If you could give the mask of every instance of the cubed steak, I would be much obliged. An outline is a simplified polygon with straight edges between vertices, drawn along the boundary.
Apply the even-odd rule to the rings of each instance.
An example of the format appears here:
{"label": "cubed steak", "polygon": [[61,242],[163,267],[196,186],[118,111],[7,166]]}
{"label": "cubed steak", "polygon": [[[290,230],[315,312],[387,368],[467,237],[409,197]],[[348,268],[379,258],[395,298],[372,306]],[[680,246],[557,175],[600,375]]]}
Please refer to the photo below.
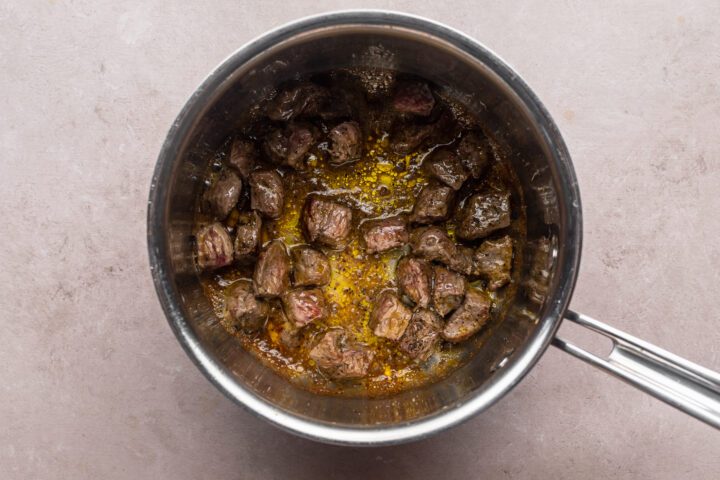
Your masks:
{"label": "cubed steak", "polygon": [[227,163],[238,171],[243,179],[247,179],[251,172],[253,171],[258,160],[258,152],[256,146],[252,141],[243,139],[235,139],[232,145],[230,155]]}
{"label": "cubed steak", "polygon": [[458,250],[456,245],[449,237],[445,230],[437,226],[421,227],[413,231],[410,236],[410,243],[412,251],[414,254],[430,261],[437,261],[446,264],[450,264],[456,255]]}
{"label": "cubed steak", "polygon": [[420,192],[414,205],[410,218],[411,222],[422,224],[430,224],[441,221],[446,219],[450,210],[450,206],[453,196],[453,191],[450,187],[443,185],[427,185]]}
{"label": "cubed steak", "polygon": [[288,290],[290,286],[290,262],[285,244],[280,240],[274,240],[260,252],[255,268],[253,278],[254,287],[256,295],[267,298],[280,296]]}
{"label": "cubed steak", "polygon": [[401,113],[422,116],[428,116],[431,112],[435,104],[435,99],[427,83],[423,82],[402,82],[397,87],[392,100],[392,105],[395,110]]}
{"label": "cubed steak", "polygon": [[468,288],[466,293],[464,302],[449,318],[442,331],[442,338],[453,343],[457,343],[466,340],[479,331],[486,323],[490,316],[491,301],[490,297],[483,292],[474,288]]}
{"label": "cubed steak", "polygon": [[282,297],[283,308],[288,319],[298,327],[301,327],[317,320],[321,320],[327,318],[328,312],[324,295],[321,289],[316,288],[312,289],[296,289],[285,293]]}
{"label": "cubed steak", "polygon": [[340,124],[331,129],[328,135],[330,145],[328,151],[330,155],[330,163],[334,165],[339,165],[360,159],[362,152],[363,139],[361,130],[359,124],[353,121],[349,121]]}
{"label": "cubed steak", "polygon": [[233,285],[225,300],[225,304],[223,317],[228,326],[235,328],[237,330],[252,331],[256,331],[262,328],[267,317],[268,311],[268,304],[263,300],[256,297],[253,289],[252,282],[246,280],[242,280]]}
{"label": "cubed steak", "polygon": [[255,255],[258,249],[262,220],[259,214],[255,210],[243,212],[239,215],[236,227],[236,236],[234,246],[236,260],[245,260]]}
{"label": "cubed steak", "polygon": [[410,256],[404,256],[398,263],[396,269],[396,282],[401,291],[407,295],[414,303],[421,307],[425,308],[430,304],[431,297],[433,274],[432,268],[428,262],[424,260]]}
{"label": "cubed steak", "polygon": [[309,247],[304,246],[292,249],[293,268],[294,284],[296,287],[305,286],[321,286],[326,284],[330,281],[331,275],[331,268],[327,256],[319,251]]}
{"label": "cubed steak", "polygon": [[308,242],[313,242],[337,249],[344,248],[349,239],[352,219],[352,212],[350,208],[317,195],[310,195],[305,203],[302,216],[304,233]]}
{"label": "cubed steak", "polygon": [[283,211],[284,197],[284,191],[281,178],[275,171],[265,170],[253,172],[250,176],[249,181],[251,192],[251,208],[257,211],[263,216],[270,219],[276,219],[280,217]]}
{"label": "cubed steak", "polygon": [[201,228],[195,236],[196,242],[198,267],[202,270],[211,270],[232,264],[233,259],[233,247],[232,242],[228,233],[224,226],[219,221]]}
{"label": "cubed steak", "polygon": [[484,170],[490,162],[490,148],[488,143],[484,137],[479,134],[471,131],[462,138],[457,148],[458,155],[463,166],[473,178],[480,178]]}
{"label": "cubed steak", "polygon": [[440,330],[442,329],[441,318],[435,313],[426,309],[418,309],[413,313],[411,321],[406,330],[399,343],[400,348],[412,358],[422,361],[427,359],[440,338]]}
{"label": "cubed steak", "polygon": [[488,239],[484,241],[480,247],[475,250],[475,261],[478,266],[480,275],[487,280],[488,289],[492,291],[496,290],[509,282],[511,278],[511,271],[513,251],[513,243],[511,238],[507,235],[497,239]]}
{"label": "cubed steak", "polygon": [[454,190],[459,190],[468,177],[468,173],[463,167],[457,154],[453,151],[446,148],[441,148],[435,150],[426,157],[423,162],[423,168],[427,173],[450,187]]}
{"label": "cubed steak", "polygon": [[363,237],[366,247],[367,253],[375,253],[382,252],[405,245],[409,240],[409,236],[407,228],[407,220],[402,216],[397,216],[379,220],[367,222],[363,226],[364,233]]}
{"label": "cubed steak", "polygon": [[423,146],[432,135],[433,131],[433,125],[423,124],[419,124],[408,121],[402,121],[394,124],[390,136],[390,147],[393,152],[403,155],[413,153]]}
{"label": "cubed steak", "polygon": [[292,323],[293,322],[286,321],[280,327],[277,339],[280,346],[291,352],[297,350],[303,342],[303,330]]}
{"label": "cubed steak", "polygon": [[331,377],[341,379],[361,378],[366,376],[374,358],[375,353],[363,345],[354,344],[348,340],[347,335],[342,329],[332,329],[323,334],[319,341],[310,351],[309,357],[319,369]]}
{"label": "cubed steak", "polygon": [[457,245],[457,250],[456,254],[447,265],[453,270],[464,275],[472,277],[476,277],[479,273],[477,266],[474,259],[474,251],[472,248],[461,245]]}
{"label": "cubed steak", "polygon": [[225,219],[238,202],[242,189],[242,181],[236,173],[232,172],[225,172],[210,188],[207,193],[207,200],[210,206],[211,212],[221,220]]}
{"label": "cubed steak", "polygon": [[474,195],[467,200],[464,206],[460,211],[458,217],[457,235],[462,239],[467,240],[475,240],[484,237],[497,230],[508,227],[511,223],[510,198],[510,192],[489,192]]}
{"label": "cubed steak", "polygon": [[282,90],[272,99],[266,105],[266,114],[271,120],[278,121],[288,121],[301,115],[310,116],[317,115],[326,102],[329,100],[329,94],[326,89],[318,85],[311,83],[303,83],[293,87]]}
{"label": "cubed steak", "polygon": [[271,162],[278,164],[284,164],[296,169],[302,169],[304,160],[307,153],[312,146],[315,140],[315,135],[310,127],[300,124],[287,124],[284,128],[273,129],[264,139],[264,152]]}
{"label": "cubed steak", "polygon": [[412,312],[391,292],[385,291],[376,299],[374,307],[370,317],[370,326],[376,336],[383,337],[395,341],[399,340],[402,336],[412,316]]}
{"label": "cubed steak", "polygon": [[461,305],[465,295],[466,281],[464,277],[441,266],[434,266],[434,276],[433,303],[435,311],[444,317]]}

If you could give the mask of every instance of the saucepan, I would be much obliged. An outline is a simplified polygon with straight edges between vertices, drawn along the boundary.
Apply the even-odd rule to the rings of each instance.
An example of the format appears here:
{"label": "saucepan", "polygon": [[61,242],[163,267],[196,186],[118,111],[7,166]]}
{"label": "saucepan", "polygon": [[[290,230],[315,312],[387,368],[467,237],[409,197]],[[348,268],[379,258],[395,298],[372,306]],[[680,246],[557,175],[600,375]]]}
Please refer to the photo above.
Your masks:
{"label": "saucepan", "polygon": [[[452,427],[491,407],[522,379],[551,344],[617,377],[711,425],[720,428],[720,375],[579,313],[568,310],[581,254],[582,222],[580,195],[569,153],[552,118],[526,83],[501,59],[478,42],[450,28],[414,16],[382,11],[349,11],[315,16],[281,27],[240,48],[215,69],[189,99],[172,126],[158,158],[150,192],[148,214],[148,246],[153,279],[170,326],[191,359],[217,388],[247,410],[286,430],[319,441],[350,445],[394,444],[426,437]],[[260,364],[224,331],[203,293],[196,275],[191,248],[194,203],[208,160],[244,117],[250,106],[268,95],[274,85],[303,73],[353,67],[377,67],[420,75],[471,108],[506,151],[520,178],[527,207],[528,237],[519,271],[514,273],[520,289],[501,324],[489,335],[482,347],[467,363],[436,383],[388,397],[371,398],[318,395],[296,387]],[[611,339],[614,347],[607,357],[599,357],[555,335],[563,318]]]}

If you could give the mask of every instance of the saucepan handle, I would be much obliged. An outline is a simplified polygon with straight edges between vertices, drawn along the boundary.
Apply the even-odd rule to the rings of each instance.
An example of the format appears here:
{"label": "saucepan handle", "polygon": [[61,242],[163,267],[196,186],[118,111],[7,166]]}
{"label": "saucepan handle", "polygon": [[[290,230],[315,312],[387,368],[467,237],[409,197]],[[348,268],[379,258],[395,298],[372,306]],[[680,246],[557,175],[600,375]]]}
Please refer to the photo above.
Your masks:
{"label": "saucepan handle", "polygon": [[553,340],[553,345],[590,364],[613,375],[671,405],[715,427],[720,429],[720,374],[691,362],[585,315],[568,310],[565,314],[564,318],[611,339],[613,343],[613,349],[607,358],[601,358],[557,336]]}

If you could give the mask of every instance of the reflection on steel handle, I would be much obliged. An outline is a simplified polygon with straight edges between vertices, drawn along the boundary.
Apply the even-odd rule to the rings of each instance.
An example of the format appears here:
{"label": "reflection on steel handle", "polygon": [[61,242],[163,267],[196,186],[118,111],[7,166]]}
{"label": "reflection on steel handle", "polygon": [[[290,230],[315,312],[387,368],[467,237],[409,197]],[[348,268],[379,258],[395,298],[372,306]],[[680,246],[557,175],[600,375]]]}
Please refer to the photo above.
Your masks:
{"label": "reflection on steel handle", "polygon": [[557,336],[553,340],[554,345],[594,366],[606,371],[665,402],[719,429],[720,429],[720,374],[698,365],[582,314],[566,311],[564,318],[607,337],[613,341],[613,349],[606,359],[600,358]]}

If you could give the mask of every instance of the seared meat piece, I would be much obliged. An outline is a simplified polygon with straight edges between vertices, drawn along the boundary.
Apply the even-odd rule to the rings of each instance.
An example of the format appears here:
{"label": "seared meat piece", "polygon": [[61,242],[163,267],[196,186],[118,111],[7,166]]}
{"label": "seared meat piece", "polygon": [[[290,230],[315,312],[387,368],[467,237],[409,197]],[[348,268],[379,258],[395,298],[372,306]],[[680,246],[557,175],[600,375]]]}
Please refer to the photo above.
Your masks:
{"label": "seared meat piece", "polygon": [[404,113],[408,113],[421,116],[428,116],[431,112],[435,104],[435,100],[429,86],[423,82],[407,82],[399,85],[394,95],[392,102],[393,108],[399,112]]}
{"label": "seared meat piece", "polygon": [[513,243],[511,238],[507,235],[497,240],[485,240],[480,247],[476,249],[474,258],[479,270],[480,275],[487,279],[488,283],[488,289],[493,291],[503,286],[509,282],[511,277],[510,274],[512,264],[513,248]]}
{"label": "seared meat piece", "polygon": [[230,212],[236,205],[242,190],[242,180],[233,172],[226,172],[208,191],[206,197],[211,209],[212,213],[216,215],[221,220],[226,218]]}
{"label": "seared meat piece", "polygon": [[352,217],[352,209],[327,199],[316,195],[312,195],[306,200],[303,211],[303,224],[305,236],[309,242],[316,242],[334,248],[342,248],[346,245],[350,232]]}
{"label": "seared meat piece", "polygon": [[284,191],[281,178],[276,172],[267,170],[253,172],[250,176],[249,181],[251,189],[251,208],[256,210],[266,218],[275,219],[280,217],[283,211],[284,195]]}
{"label": "seared meat piece", "polygon": [[297,350],[302,342],[302,334],[300,329],[290,322],[285,322],[281,328],[278,337],[278,343],[287,350],[292,351]]}
{"label": "seared meat piece", "polygon": [[360,345],[354,345],[347,341],[346,334],[343,330],[333,329],[325,333],[309,354],[310,359],[323,371],[330,376],[336,378],[360,378],[366,376],[374,357],[374,352]]}
{"label": "seared meat piece", "polygon": [[396,268],[396,281],[399,288],[415,303],[421,307],[426,308],[430,302],[432,285],[433,273],[429,263],[421,259],[406,256],[399,261]]}
{"label": "seared meat piece", "polygon": [[303,160],[314,142],[315,136],[312,130],[308,127],[298,124],[288,124],[285,128],[272,130],[265,138],[264,143],[264,150],[268,158],[274,163],[278,164],[282,163],[294,168],[299,169],[303,167]]}
{"label": "seared meat piece", "polygon": [[386,291],[379,295],[375,303],[375,305],[370,317],[370,325],[375,335],[395,341],[399,340],[403,334],[411,318],[412,313],[393,293]]}
{"label": "seared meat piece", "polygon": [[331,88],[330,93],[331,101],[325,102],[318,114],[325,122],[347,118],[353,118],[359,120],[367,115],[367,100],[363,92],[356,86],[352,87],[346,84],[339,87]]}
{"label": "seared meat piece", "polygon": [[479,331],[486,323],[490,315],[491,299],[483,292],[473,288],[468,288],[463,304],[450,317],[442,331],[442,337],[446,340],[455,343],[463,341],[467,339]]}
{"label": "seared meat piece", "polygon": [[243,179],[246,179],[253,170],[258,159],[258,153],[254,143],[248,140],[236,139],[232,145],[230,155],[228,159],[228,164],[238,170]]}
{"label": "seared meat piece", "polygon": [[261,297],[276,297],[281,295],[289,289],[290,285],[290,261],[284,243],[280,240],[274,240],[260,253],[255,268],[253,277],[255,293]]}
{"label": "seared meat piece", "polygon": [[457,255],[458,248],[449,237],[444,229],[436,226],[429,226],[420,228],[412,232],[410,238],[410,242],[413,253],[430,261],[438,261],[448,265],[453,262],[453,257]]}
{"label": "seared meat piece", "polygon": [[293,249],[292,253],[294,273],[294,284],[296,287],[301,286],[319,286],[327,284],[330,280],[331,276],[331,268],[327,256],[319,251],[309,247],[301,247]]}
{"label": "seared meat piece", "polygon": [[310,116],[316,115],[324,104],[328,99],[328,93],[326,89],[317,85],[310,83],[303,83],[292,88],[281,91],[266,105],[266,111],[267,115],[271,120],[280,121],[288,121],[302,114]]}
{"label": "seared meat piece", "polygon": [[397,216],[384,219],[378,221],[368,222],[365,227],[363,236],[366,246],[367,253],[383,252],[387,250],[405,245],[409,239],[409,235],[407,229],[407,222],[405,218],[401,216]]}
{"label": "seared meat piece", "polygon": [[451,261],[447,264],[449,268],[464,275],[476,277],[475,276],[479,275],[479,271],[475,262],[473,249],[462,245],[458,245],[456,255],[452,257]]}
{"label": "seared meat piece", "polygon": [[285,313],[290,321],[294,323],[298,328],[320,319],[326,319],[327,313],[325,298],[322,291],[318,288],[312,289],[296,289],[283,294],[282,301]]}
{"label": "seared meat piece", "polygon": [[330,163],[334,165],[340,165],[352,161],[357,160],[361,157],[363,140],[362,133],[357,122],[352,121],[348,122],[344,122],[334,127],[329,133],[330,147],[328,151],[330,155]]}
{"label": "seared meat piece", "polygon": [[486,140],[474,132],[470,132],[463,137],[458,146],[457,151],[458,155],[463,166],[470,174],[474,178],[480,178],[485,168],[490,163],[490,149]]}
{"label": "seared meat piece", "polygon": [[233,249],[232,242],[228,233],[224,226],[217,222],[204,227],[195,234],[197,250],[197,259],[198,267],[203,270],[211,270],[231,264],[233,260]]}
{"label": "seared meat piece", "polygon": [[230,291],[226,299],[223,315],[225,322],[239,330],[251,331],[255,331],[259,329],[264,325],[268,312],[268,306],[266,302],[256,297],[254,293],[251,281],[241,280],[234,285]]}
{"label": "seared meat piece", "polygon": [[412,319],[400,341],[399,347],[404,351],[412,358],[422,361],[427,359],[438,340],[441,328],[441,318],[435,313],[429,310],[420,308],[413,313]]}
{"label": "seared meat piece", "polygon": [[433,294],[433,302],[435,310],[443,317],[461,305],[465,294],[466,282],[465,278],[441,266],[434,266],[434,272],[435,276]]}
{"label": "seared meat piece", "polygon": [[400,154],[407,154],[412,153],[424,145],[424,144],[431,136],[433,132],[433,125],[417,124],[413,122],[401,122],[394,125],[390,137],[390,145],[393,152]]}
{"label": "seared meat piece", "polygon": [[240,213],[236,227],[236,236],[234,246],[236,260],[244,259],[255,254],[257,251],[262,223],[260,215],[254,211]]}
{"label": "seared meat piece", "polygon": [[448,215],[450,202],[452,201],[453,189],[443,185],[427,185],[421,190],[415,203],[409,221],[422,224],[429,224],[446,219]]}
{"label": "seared meat piece", "polygon": [[461,238],[467,240],[475,240],[486,236],[495,231],[509,226],[511,222],[510,211],[510,194],[507,192],[502,193],[496,192],[488,192],[490,193],[476,194],[469,198],[462,209],[459,213],[459,221],[457,229],[457,235]]}
{"label": "seared meat piece", "polygon": [[429,154],[423,161],[423,168],[431,175],[455,190],[459,190],[468,177],[468,175],[461,163],[456,153],[447,149],[438,149]]}

